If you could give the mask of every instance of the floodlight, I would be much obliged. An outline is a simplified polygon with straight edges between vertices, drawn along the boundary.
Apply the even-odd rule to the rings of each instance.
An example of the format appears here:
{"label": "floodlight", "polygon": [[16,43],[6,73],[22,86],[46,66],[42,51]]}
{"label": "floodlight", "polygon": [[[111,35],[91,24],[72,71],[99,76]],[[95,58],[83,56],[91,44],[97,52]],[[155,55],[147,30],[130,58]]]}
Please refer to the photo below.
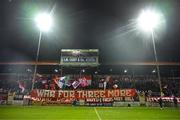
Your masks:
{"label": "floodlight", "polygon": [[[138,18],[137,21],[138,28],[139,28],[144,31],[149,32],[151,33],[153,45],[154,56],[155,60],[156,63],[157,75],[158,76],[160,91],[162,97],[162,88],[161,81],[160,72],[159,65],[157,63],[158,63],[158,59],[156,49],[155,43],[154,32],[155,29],[160,28],[160,24],[161,26],[164,21],[163,15],[158,12],[154,10],[149,10],[151,9],[147,10],[142,11],[142,12]],[[152,73],[155,73],[156,71],[154,70],[153,69]]]}
{"label": "floodlight", "polygon": [[46,13],[41,13],[43,14],[38,14],[35,19],[35,21],[37,25],[37,26],[40,30],[45,32],[49,30],[52,26],[53,22],[51,15]]}
{"label": "floodlight", "polygon": [[[38,14],[35,19],[36,24],[39,29],[40,29],[39,34],[38,46],[36,56],[36,62],[34,70],[32,85],[32,89],[31,87],[32,91],[34,88],[35,81],[37,70],[37,63],[39,59],[39,55],[40,47],[42,36],[42,32],[46,32],[49,31],[53,24],[53,20],[51,15],[46,13],[41,13],[43,14]],[[59,71],[55,69],[54,71],[57,72]]]}
{"label": "floodlight", "polygon": [[156,71],[155,68],[152,72],[153,73],[157,72]]}
{"label": "floodlight", "polygon": [[161,21],[162,15],[159,13],[155,11],[151,10],[143,10],[141,14],[140,15],[137,20],[138,24],[138,27],[143,30],[149,32],[153,31],[154,29],[158,27]]}

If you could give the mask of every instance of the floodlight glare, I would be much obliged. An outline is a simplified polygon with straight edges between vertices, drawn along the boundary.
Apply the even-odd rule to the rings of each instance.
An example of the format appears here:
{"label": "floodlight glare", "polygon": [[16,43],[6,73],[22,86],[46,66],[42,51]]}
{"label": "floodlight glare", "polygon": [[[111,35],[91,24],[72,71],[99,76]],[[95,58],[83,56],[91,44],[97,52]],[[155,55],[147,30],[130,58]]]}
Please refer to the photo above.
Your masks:
{"label": "floodlight glare", "polygon": [[157,28],[161,21],[161,14],[158,13],[154,11],[150,10],[144,10],[140,15],[137,20],[138,24],[138,27],[141,29],[145,31],[152,31],[156,28]]}
{"label": "floodlight glare", "polygon": [[37,17],[35,19],[36,24],[38,28],[42,31],[46,32],[47,31],[51,28],[53,23],[52,24],[53,21],[51,15],[46,13],[44,13],[37,15]]}

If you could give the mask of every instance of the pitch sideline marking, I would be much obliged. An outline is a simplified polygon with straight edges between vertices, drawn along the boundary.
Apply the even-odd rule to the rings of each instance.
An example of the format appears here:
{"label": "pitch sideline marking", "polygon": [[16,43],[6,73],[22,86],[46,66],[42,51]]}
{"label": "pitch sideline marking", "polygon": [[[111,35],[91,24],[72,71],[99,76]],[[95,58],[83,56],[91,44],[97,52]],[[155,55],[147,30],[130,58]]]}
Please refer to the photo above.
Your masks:
{"label": "pitch sideline marking", "polygon": [[96,111],[96,107],[94,107],[95,112],[98,118],[98,120],[102,120],[97,110]]}

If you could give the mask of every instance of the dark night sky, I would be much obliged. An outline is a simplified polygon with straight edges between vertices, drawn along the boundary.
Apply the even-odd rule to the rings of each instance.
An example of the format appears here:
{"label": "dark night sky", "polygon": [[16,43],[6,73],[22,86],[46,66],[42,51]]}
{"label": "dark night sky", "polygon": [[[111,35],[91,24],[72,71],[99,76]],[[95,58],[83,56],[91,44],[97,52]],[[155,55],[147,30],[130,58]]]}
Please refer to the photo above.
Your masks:
{"label": "dark night sky", "polygon": [[180,62],[180,57],[179,53],[180,49],[180,14],[178,13],[180,10],[180,0],[0,0],[0,61],[30,61],[35,60],[39,32],[34,23],[33,18],[36,13],[43,11],[50,11],[54,5],[55,7],[53,16],[55,22],[52,30],[47,33],[43,33],[40,52],[40,61],[45,60],[59,60],[60,56],[60,49],[65,48],[75,48],[82,49],[96,48],[100,50],[100,57],[102,62],[107,61],[105,62],[120,61],[122,62],[127,61],[154,61],[153,55],[152,42],[147,36],[143,35],[138,31],[127,32],[132,28],[130,27],[122,27],[128,24],[134,19],[137,18],[141,10],[148,7],[156,8],[164,14],[165,20],[165,26],[162,31],[157,32],[155,37],[156,41],[157,53],[160,61],[173,61]]}

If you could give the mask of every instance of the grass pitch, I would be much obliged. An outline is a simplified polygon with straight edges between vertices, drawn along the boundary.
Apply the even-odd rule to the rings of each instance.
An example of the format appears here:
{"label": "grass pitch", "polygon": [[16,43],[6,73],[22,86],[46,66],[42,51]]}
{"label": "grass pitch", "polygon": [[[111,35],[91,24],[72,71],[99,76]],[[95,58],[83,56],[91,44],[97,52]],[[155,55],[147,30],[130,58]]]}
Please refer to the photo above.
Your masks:
{"label": "grass pitch", "polygon": [[156,107],[105,107],[81,107],[61,106],[0,106],[0,120],[180,120],[180,109],[178,108],[165,108],[161,110],[160,108]]}

